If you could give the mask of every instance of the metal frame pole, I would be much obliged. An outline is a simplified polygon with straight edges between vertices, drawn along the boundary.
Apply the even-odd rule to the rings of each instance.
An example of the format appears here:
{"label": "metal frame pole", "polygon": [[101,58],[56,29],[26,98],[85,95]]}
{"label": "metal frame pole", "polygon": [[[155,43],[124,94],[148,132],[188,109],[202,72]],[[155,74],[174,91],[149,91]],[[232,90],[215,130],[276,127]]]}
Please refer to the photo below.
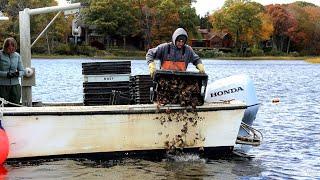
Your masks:
{"label": "metal frame pole", "polygon": [[47,30],[56,19],[61,13],[61,11],[59,11],[56,15],[45,28],[38,36],[31,45],[31,49],[33,46],[41,37]]}
{"label": "metal frame pole", "polygon": [[[20,53],[24,67],[31,67],[31,50],[30,41],[31,43],[30,36],[30,19],[29,10],[28,8],[23,11],[19,11],[19,17],[20,37]],[[32,106],[32,85],[28,85],[30,86],[24,84],[24,77],[22,80],[22,104],[25,106]]]}
{"label": "metal frame pole", "polygon": [[[30,23],[30,15],[42,14],[47,13],[62,11],[68,10],[77,9],[82,7],[81,3],[74,3],[69,5],[61,6],[56,6],[33,9],[31,9],[27,8],[22,11],[19,12],[19,20],[20,42],[20,54],[25,68],[31,68],[31,48]],[[35,84],[35,76],[33,76],[29,78],[23,78],[22,81],[22,104],[25,106],[32,106],[32,88]],[[34,43],[31,45],[34,45],[35,41]],[[51,23],[54,21],[50,22]]]}

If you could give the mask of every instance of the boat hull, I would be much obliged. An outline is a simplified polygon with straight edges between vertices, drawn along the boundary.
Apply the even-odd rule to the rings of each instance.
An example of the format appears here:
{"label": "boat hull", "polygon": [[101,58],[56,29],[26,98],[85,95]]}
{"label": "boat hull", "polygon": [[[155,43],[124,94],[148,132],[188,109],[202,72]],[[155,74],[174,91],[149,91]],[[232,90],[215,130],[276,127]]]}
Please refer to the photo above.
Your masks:
{"label": "boat hull", "polygon": [[235,144],[240,125],[246,106],[241,103],[231,103],[229,104],[207,104],[197,108],[197,113],[192,112],[192,110],[174,106],[164,107],[159,109],[156,105],[134,105],[112,106],[88,106],[38,107],[4,108],[3,126],[6,130],[9,139],[10,147],[9,158],[20,158],[46,156],[90,153],[133,152],[153,150],[164,150],[169,151],[177,149],[191,149],[198,148],[201,150],[208,148],[233,147]]}

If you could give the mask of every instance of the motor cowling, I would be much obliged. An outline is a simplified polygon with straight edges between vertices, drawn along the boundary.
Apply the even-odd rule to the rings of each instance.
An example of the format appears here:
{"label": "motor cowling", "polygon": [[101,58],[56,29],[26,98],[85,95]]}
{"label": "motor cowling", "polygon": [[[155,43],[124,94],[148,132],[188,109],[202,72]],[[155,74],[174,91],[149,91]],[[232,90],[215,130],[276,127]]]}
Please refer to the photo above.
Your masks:
{"label": "motor cowling", "polygon": [[[236,75],[220,79],[208,85],[206,90],[205,101],[209,103],[225,101],[234,100],[242,101],[247,105],[247,109],[245,110],[241,125],[238,134],[236,143],[237,145],[235,149],[241,152],[245,153],[250,150],[253,143],[251,143],[251,139],[255,140],[246,128],[243,127],[243,123],[245,123],[244,126],[249,125],[251,128],[252,126],[259,108],[259,103],[257,98],[255,89],[253,81],[246,75]],[[250,142],[248,143],[243,141],[243,137],[249,138]],[[241,143],[239,143],[238,139],[242,139]],[[258,138],[260,141],[262,139]]]}
{"label": "motor cowling", "polygon": [[258,104],[258,102],[253,82],[247,75],[236,75],[232,76],[221,79],[209,84],[206,91],[205,100],[207,102],[216,102],[230,100],[236,99],[235,100],[243,101],[248,106]]}
{"label": "motor cowling", "polygon": [[205,97],[205,102],[217,102],[233,100],[238,100],[244,102],[248,107],[246,110],[242,121],[249,125],[252,125],[252,123],[255,119],[259,107],[259,103],[256,95],[256,91],[252,80],[249,76],[242,74],[236,75],[220,79],[215,81],[207,86]]}

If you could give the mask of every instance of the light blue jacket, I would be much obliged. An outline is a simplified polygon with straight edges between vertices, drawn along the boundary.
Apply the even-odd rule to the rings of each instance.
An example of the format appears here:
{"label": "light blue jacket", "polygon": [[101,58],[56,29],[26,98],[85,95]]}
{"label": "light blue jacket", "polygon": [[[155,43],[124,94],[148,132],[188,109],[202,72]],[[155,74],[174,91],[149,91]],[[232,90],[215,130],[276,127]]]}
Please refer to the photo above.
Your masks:
{"label": "light blue jacket", "polygon": [[[15,85],[19,84],[19,78],[25,74],[23,65],[21,59],[20,55],[16,52],[13,53],[9,55],[5,53],[1,50],[0,53],[0,85]],[[10,78],[7,77],[7,74],[10,70],[10,72],[15,72],[17,69],[19,72],[19,77],[14,77]]]}

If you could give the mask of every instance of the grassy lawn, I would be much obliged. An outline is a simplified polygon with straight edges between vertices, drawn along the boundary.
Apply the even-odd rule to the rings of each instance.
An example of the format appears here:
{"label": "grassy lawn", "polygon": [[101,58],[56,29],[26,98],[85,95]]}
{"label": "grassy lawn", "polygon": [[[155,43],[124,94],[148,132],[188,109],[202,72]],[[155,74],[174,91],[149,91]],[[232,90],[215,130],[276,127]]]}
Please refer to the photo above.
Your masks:
{"label": "grassy lawn", "polygon": [[[92,56],[78,55],[60,55],[54,54],[50,55],[44,54],[34,54],[33,53],[32,58],[39,59],[105,59],[126,60],[145,60],[145,55],[144,57],[145,52],[141,52],[137,53],[133,53],[135,54],[130,53],[126,54],[119,54],[115,55],[111,54],[105,55]],[[288,56],[255,56],[251,57],[221,57],[207,58],[203,58],[201,59],[222,60],[304,60],[311,63],[320,63],[320,57],[316,57],[302,56],[298,57]]]}
{"label": "grassy lawn", "polygon": [[217,57],[213,59],[231,60],[303,60],[307,57],[301,57],[285,56],[254,56],[250,57]]}
{"label": "grassy lawn", "polygon": [[313,58],[306,58],[305,61],[312,63],[320,63],[320,57],[317,57]]}
{"label": "grassy lawn", "polygon": [[43,54],[35,54],[37,55],[32,55],[32,58],[37,59],[111,59],[118,60],[125,59],[134,60],[145,59],[145,57],[143,56],[139,57],[129,56],[121,56],[109,55],[97,56],[93,56],[75,55],[61,55],[53,54],[49,55]]}

